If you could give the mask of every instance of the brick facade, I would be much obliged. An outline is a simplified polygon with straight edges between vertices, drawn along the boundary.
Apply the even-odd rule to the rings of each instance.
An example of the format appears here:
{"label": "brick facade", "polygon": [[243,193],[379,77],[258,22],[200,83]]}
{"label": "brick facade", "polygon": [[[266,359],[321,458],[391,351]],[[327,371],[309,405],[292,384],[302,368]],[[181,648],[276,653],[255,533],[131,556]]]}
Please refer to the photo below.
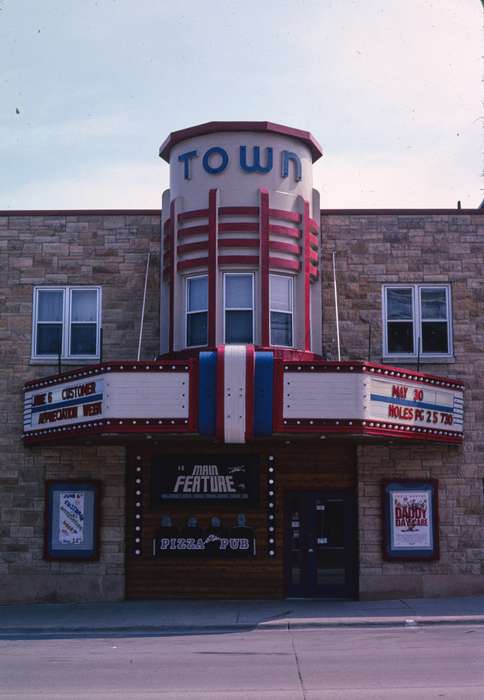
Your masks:
{"label": "brick facade", "polygon": [[[450,364],[422,364],[422,371],[462,379],[465,384],[465,436],[463,446],[358,446],[360,570],[360,593],[362,597],[428,596],[482,593],[484,589],[484,498],[483,494],[484,466],[484,282],[484,211],[471,214],[422,213],[322,213],[323,271],[324,346],[329,359],[336,358],[331,252],[336,251],[342,357],[346,359],[368,359],[368,322],[372,323],[371,354],[373,361],[382,362],[382,323],[381,290],[384,283],[450,283],[452,290],[454,362]],[[382,558],[381,495],[380,480],[390,478],[433,478],[439,480],[440,536],[441,557],[438,562],[408,563],[383,562]]]}
{"label": "brick facade", "polygon": [[[0,573],[2,581],[0,599],[4,602],[23,601],[100,600],[121,599],[124,595],[124,503],[125,447],[23,447],[21,440],[22,410],[22,388],[25,381],[57,372],[57,364],[30,364],[33,286],[40,284],[66,285],[85,284],[101,285],[103,294],[104,359],[127,359],[136,357],[147,253],[151,250],[152,255],[141,357],[152,359],[159,353],[159,258],[160,214],[155,212],[112,214],[98,213],[92,214],[0,215],[0,340],[1,348],[0,389],[2,397],[0,412],[3,428],[0,434]],[[96,478],[102,480],[104,487],[101,534],[102,556],[98,562],[87,563],[49,562],[43,560],[44,502],[44,480],[52,478]]]}
{"label": "brick facade", "polygon": [[[131,213],[57,213],[0,215],[0,340],[1,354],[0,377],[2,431],[0,435],[0,601],[113,600],[123,598],[125,581],[125,447],[92,446],[23,448],[21,440],[22,388],[25,381],[57,372],[57,365],[31,364],[32,290],[36,284],[99,284],[103,291],[104,359],[136,358],[147,251],[152,252],[145,320],[142,358],[154,359],[159,349],[159,274],[160,214],[153,211]],[[368,359],[368,325],[371,321],[371,360],[382,361],[381,287],[385,283],[451,283],[455,363],[423,365],[423,371],[460,378],[466,383],[465,438],[463,447],[421,444],[410,446],[360,444],[357,449],[358,465],[360,595],[367,598],[380,597],[483,593],[484,567],[484,460],[484,326],[483,321],[484,213],[322,212],[323,307],[323,353],[329,359],[336,359],[331,252],[336,249],[342,359]],[[384,563],[381,552],[381,478],[438,478],[439,490],[441,558],[435,563]],[[104,482],[100,561],[91,563],[46,562],[43,557],[44,480],[52,478],[98,478]]]}

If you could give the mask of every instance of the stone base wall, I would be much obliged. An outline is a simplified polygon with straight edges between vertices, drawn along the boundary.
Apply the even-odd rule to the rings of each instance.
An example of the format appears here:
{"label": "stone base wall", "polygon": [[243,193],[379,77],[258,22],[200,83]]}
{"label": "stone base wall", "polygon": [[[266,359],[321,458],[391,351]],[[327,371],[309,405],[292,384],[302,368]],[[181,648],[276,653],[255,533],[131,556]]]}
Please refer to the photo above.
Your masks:
{"label": "stone base wall", "polygon": [[[358,449],[360,592],[362,598],[484,594],[484,315],[484,211],[450,214],[390,212],[386,213],[322,214],[323,266],[323,332],[325,353],[330,360],[336,358],[333,280],[331,264],[332,250],[336,255],[342,359],[368,359],[369,321],[371,325],[371,360],[382,362],[382,285],[390,283],[443,283],[451,285],[454,359],[443,363],[421,364],[420,371],[457,378],[465,383],[464,444],[460,447],[442,445],[418,444],[408,446],[384,445],[378,446],[360,445]],[[382,519],[381,480],[398,479],[437,479],[439,483],[440,537],[440,560],[429,562],[385,562],[382,556]],[[406,369],[416,369],[416,364],[405,364]]]}
{"label": "stone base wall", "polygon": [[[57,373],[57,363],[31,364],[32,312],[33,289],[34,285],[101,285],[103,297],[104,360],[136,358],[147,254],[152,253],[141,358],[154,359],[159,349],[159,244],[160,214],[89,214],[80,212],[71,214],[7,216],[0,214],[0,418],[2,427],[0,437],[0,602],[116,600],[124,598],[125,516],[125,448],[75,445],[58,448],[45,447],[25,448],[22,443],[23,398],[22,389],[25,382],[35,378]],[[44,497],[45,479],[99,479],[104,487],[101,505],[100,560],[95,562],[52,562],[44,560]]]}

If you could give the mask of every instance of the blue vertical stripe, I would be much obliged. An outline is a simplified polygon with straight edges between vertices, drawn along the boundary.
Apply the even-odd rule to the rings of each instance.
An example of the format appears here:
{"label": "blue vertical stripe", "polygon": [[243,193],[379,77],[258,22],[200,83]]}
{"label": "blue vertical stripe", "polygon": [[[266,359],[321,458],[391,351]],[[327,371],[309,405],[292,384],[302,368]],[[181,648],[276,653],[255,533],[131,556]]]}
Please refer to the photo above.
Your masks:
{"label": "blue vertical stripe", "polygon": [[214,436],[216,431],[216,376],[217,352],[200,352],[199,357],[199,405],[198,430],[201,435]]}
{"label": "blue vertical stripe", "polygon": [[255,352],[254,395],[254,436],[268,436],[272,435],[273,427],[273,381],[274,361],[272,352]]}

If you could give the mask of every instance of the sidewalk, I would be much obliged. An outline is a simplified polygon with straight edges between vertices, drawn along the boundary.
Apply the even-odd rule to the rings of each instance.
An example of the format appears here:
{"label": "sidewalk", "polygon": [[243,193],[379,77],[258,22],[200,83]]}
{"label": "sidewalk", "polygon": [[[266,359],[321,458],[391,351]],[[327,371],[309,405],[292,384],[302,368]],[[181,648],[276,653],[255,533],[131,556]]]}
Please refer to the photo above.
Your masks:
{"label": "sidewalk", "polygon": [[37,634],[128,633],[190,633],[242,631],[256,629],[297,629],[351,627],[379,627],[449,624],[484,624],[484,596],[474,597],[426,599],[406,599],[379,601],[288,600],[266,601],[168,601],[130,601],[105,603],[47,604],[22,604],[0,605],[0,636]]}

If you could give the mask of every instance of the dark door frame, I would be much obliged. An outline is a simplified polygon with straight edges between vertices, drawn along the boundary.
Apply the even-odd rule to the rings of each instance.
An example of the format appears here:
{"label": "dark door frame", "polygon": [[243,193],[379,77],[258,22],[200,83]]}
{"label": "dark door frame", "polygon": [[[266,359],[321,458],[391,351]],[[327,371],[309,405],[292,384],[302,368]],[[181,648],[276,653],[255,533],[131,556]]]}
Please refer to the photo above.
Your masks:
{"label": "dark door frame", "polygon": [[[286,595],[295,597],[348,598],[355,599],[358,595],[358,521],[356,491],[355,487],[328,487],[315,489],[292,489],[285,494],[284,501],[284,586]],[[304,556],[304,570],[302,576],[306,575],[306,581],[302,581],[300,590],[291,589],[290,581],[291,551],[289,500],[295,496],[299,496],[307,509],[311,498],[320,498],[343,497],[345,511],[344,515],[345,521],[345,563],[346,577],[345,584],[339,591],[316,591],[316,558],[309,555]],[[303,539],[305,539],[305,533],[301,533]],[[307,512],[304,518],[307,519]]]}

